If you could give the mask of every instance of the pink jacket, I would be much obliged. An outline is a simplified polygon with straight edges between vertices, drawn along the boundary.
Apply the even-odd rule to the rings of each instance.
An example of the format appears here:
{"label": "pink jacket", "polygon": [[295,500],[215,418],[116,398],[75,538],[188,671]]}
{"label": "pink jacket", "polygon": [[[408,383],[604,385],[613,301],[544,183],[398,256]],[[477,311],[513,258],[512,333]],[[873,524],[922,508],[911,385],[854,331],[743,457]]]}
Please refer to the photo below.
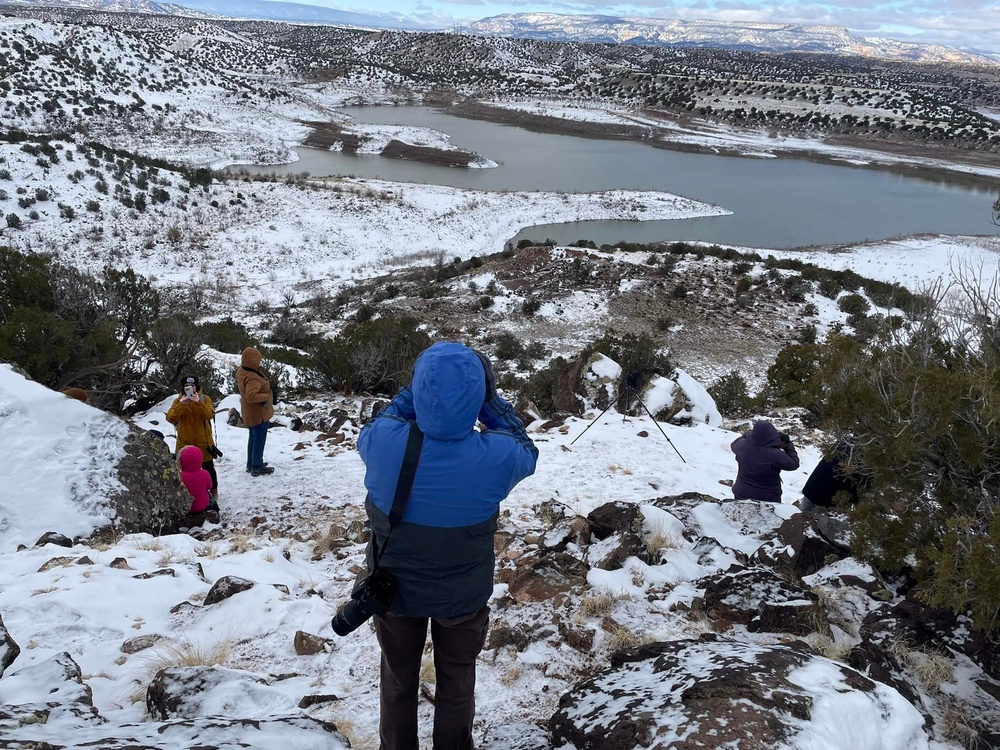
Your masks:
{"label": "pink jacket", "polygon": [[206,510],[209,504],[209,494],[212,484],[211,475],[202,468],[202,452],[200,448],[194,445],[185,447],[181,452],[179,459],[181,470],[181,478],[192,498],[190,513],[200,513]]}

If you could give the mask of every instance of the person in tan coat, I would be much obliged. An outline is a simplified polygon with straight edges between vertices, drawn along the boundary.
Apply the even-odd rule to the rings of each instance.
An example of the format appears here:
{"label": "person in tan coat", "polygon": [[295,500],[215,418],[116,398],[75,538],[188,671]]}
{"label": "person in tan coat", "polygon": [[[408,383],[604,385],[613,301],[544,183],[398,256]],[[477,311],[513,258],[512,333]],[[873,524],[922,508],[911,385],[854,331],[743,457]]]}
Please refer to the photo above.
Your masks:
{"label": "person in tan coat", "polygon": [[186,446],[197,446],[202,452],[202,468],[208,472],[212,479],[211,496],[214,501],[218,496],[218,478],[214,464],[215,446],[212,425],[215,415],[214,405],[209,396],[202,392],[197,376],[189,375],[181,379],[181,392],[169,409],[166,416],[167,421],[176,426],[177,435],[175,453],[178,457]]}
{"label": "person in tan coat", "polygon": [[248,430],[247,471],[256,477],[273,473],[274,469],[264,462],[263,455],[270,420],[273,415],[273,395],[269,380],[259,369],[262,356],[257,348],[249,347],[242,351],[241,365],[236,371],[236,379],[241,399],[241,416]]}

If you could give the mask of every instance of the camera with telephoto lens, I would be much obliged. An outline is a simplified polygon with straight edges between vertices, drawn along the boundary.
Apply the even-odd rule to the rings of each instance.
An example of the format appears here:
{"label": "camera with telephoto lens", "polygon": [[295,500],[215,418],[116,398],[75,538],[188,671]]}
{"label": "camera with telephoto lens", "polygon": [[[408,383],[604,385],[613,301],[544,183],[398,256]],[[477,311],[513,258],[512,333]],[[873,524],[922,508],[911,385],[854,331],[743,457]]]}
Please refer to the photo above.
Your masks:
{"label": "camera with telephoto lens", "polygon": [[791,438],[788,434],[784,433],[779,433],[779,440],[783,443],[788,444],[792,443]]}
{"label": "camera with telephoto lens", "polygon": [[331,622],[332,629],[338,636],[345,636],[352,632],[373,616],[384,616],[388,612],[396,587],[396,580],[392,575],[384,571],[377,569],[356,586],[350,600],[340,607]]}

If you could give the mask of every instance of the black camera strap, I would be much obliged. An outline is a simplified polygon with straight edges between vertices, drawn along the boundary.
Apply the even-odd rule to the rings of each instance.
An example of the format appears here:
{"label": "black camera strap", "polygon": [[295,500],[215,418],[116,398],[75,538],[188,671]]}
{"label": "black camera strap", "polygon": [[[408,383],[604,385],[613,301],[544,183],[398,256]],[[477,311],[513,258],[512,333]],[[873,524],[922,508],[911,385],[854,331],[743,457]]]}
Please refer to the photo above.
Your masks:
{"label": "black camera strap", "polygon": [[415,420],[410,420],[408,437],[392,504],[388,515],[389,525],[389,531],[380,549],[373,545],[373,572],[378,569],[378,564],[386,549],[393,529],[401,523],[411,494],[422,447],[424,436]]}

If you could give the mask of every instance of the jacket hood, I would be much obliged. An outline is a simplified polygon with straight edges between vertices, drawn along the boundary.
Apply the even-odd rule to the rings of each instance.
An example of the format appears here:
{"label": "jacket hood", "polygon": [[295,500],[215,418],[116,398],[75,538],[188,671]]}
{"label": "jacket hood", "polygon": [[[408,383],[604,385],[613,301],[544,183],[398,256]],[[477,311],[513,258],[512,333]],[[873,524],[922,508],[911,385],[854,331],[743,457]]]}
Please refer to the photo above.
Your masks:
{"label": "jacket hood", "polygon": [[183,472],[190,472],[198,470],[202,467],[203,457],[202,451],[198,446],[188,445],[181,452],[179,458],[180,465]]}
{"label": "jacket hood", "polygon": [[767,421],[758,421],[754,425],[748,437],[749,442],[754,445],[761,447],[779,447],[781,442],[778,431],[773,424]]}
{"label": "jacket hood", "polygon": [[260,351],[252,347],[248,347],[243,350],[241,358],[241,366],[253,369],[259,369],[262,358]]}
{"label": "jacket hood", "polygon": [[434,344],[422,353],[417,360],[414,370],[412,389],[417,423],[421,430],[430,437],[442,440],[459,440],[470,434],[474,427],[485,399],[485,370],[474,350],[453,341]]}

